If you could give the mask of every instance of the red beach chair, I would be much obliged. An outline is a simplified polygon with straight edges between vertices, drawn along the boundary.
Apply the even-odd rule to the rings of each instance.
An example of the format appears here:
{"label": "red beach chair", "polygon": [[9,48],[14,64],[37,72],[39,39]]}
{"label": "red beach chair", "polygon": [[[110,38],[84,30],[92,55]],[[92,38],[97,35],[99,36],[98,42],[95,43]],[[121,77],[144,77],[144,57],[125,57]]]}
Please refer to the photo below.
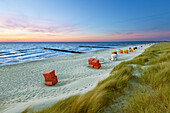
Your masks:
{"label": "red beach chair", "polygon": [[117,51],[113,51],[115,52],[112,52],[112,54],[117,54]]}
{"label": "red beach chair", "polygon": [[128,54],[128,49],[126,49],[125,48],[124,53]]}
{"label": "red beach chair", "polygon": [[95,70],[96,69],[99,69],[101,66],[101,64],[97,64],[99,65],[94,65]]}
{"label": "red beach chair", "polygon": [[133,48],[134,50],[138,48],[136,47]]}
{"label": "red beach chair", "polygon": [[57,83],[58,81],[57,76],[55,76],[55,70],[48,70],[50,71],[45,71],[47,72],[43,73],[43,75],[45,79],[45,85],[53,85]]}
{"label": "red beach chair", "polygon": [[123,50],[121,49],[119,49],[119,54],[122,54],[123,52]]}
{"label": "red beach chair", "polygon": [[99,69],[101,66],[100,62],[99,64],[99,59],[90,58],[89,60],[88,58],[89,63],[89,67],[94,67],[92,68]]}
{"label": "red beach chair", "polygon": [[99,63],[99,59],[94,59],[92,62],[93,65],[98,65]]}
{"label": "red beach chair", "polygon": [[89,67],[93,67],[93,63],[91,62],[96,58],[90,58],[89,60],[88,58],[89,66]]}
{"label": "red beach chair", "polygon": [[131,53],[132,51],[133,53],[133,49],[129,49]]}

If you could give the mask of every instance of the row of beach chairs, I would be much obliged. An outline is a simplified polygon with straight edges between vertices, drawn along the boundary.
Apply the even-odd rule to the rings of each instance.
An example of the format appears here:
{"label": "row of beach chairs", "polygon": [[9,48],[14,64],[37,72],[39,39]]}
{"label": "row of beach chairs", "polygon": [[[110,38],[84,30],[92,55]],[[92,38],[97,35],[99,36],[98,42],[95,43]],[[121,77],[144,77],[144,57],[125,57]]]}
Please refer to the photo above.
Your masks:
{"label": "row of beach chairs", "polygon": [[[101,64],[105,63],[104,62],[104,58],[103,57],[99,57],[93,56],[93,57],[88,59],[89,65],[89,67],[94,67],[92,68],[99,69],[101,67]],[[117,51],[113,51],[111,55],[111,59],[109,60],[115,61],[113,60],[117,60],[118,55]],[[138,47],[134,47],[133,49],[131,48],[128,49],[130,50],[126,49],[125,48],[124,53],[127,54],[130,52],[134,52],[132,51],[138,49]],[[97,68],[93,65],[91,64],[93,64],[92,59],[95,61],[98,61],[99,62],[98,66],[99,64],[100,66],[97,67]],[[119,54],[123,54],[123,50],[121,49],[119,49]],[[139,47],[144,47],[142,46],[141,46]]]}

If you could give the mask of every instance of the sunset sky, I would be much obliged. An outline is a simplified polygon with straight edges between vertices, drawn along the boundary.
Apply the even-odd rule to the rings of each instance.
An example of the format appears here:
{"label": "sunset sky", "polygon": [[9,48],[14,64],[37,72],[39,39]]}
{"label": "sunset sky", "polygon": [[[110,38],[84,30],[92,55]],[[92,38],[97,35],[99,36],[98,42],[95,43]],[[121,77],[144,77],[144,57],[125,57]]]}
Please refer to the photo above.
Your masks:
{"label": "sunset sky", "polygon": [[149,41],[170,40],[170,0],[0,0],[0,42],[96,42],[121,41]]}

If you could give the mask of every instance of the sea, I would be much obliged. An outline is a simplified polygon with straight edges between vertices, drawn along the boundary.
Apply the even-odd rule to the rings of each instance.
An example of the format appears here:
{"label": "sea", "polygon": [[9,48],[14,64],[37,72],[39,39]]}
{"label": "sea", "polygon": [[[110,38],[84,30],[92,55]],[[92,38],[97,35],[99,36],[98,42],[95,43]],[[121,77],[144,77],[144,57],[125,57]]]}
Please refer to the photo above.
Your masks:
{"label": "sea", "polygon": [[[10,65],[27,62],[41,60],[46,59],[51,57],[69,55],[78,54],[80,53],[76,53],[66,52],[69,51],[82,52],[87,52],[99,50],[103,49],[112,48],[120,46],[134,45],[141,44],[156,43],[154,42],[142,41],[136,42],[132,41],[134,42],[0,42],[0,67],[3,66]],[[68,51],[66,51],[56,51],[53,49],[66,50]],[[43,49],[45,48],[51,48],[49,49]],[[53,50],[50,50],[51,49]]]}

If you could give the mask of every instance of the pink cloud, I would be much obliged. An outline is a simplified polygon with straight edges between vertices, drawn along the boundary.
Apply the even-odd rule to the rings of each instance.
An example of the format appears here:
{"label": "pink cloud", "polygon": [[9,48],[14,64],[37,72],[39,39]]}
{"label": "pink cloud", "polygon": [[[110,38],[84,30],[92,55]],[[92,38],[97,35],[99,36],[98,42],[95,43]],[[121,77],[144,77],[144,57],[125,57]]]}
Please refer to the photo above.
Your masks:
{"label": "pink cloud", "polygon": [[119,36],[123,36],[127,37],[128,36],[129,37],[130,35],[130,37],[143,36],[143,34],[137,33],[110,33],[103,36],[113,37],[114,35],[115,37]]}
{"label": "pink cloud", "polygon": [[28,18],[19,16],[20,17],[17,17],[13,15],[12,16],[10,15],[6,15],[4,16],[0,16],[0,28],[2,29],[13,30],[20,29],[18,30],[23,30],[28,32],[37,33],[37,32],[40,33],[69,33],[76,32],[78,31],[75,25],[71,24],[64,24],[58,23],[53,20],[33,19]]}
{"label": "pink cloud", "polygon": [[[169,36],[170,38],[170,31],[161,31],[153,32],[149,31],[145,32],[119,32],[104,34],[98,35],[100,34],[83,34],[85,35],[80,34],[79,30],[78,30],[76,25],[70,24],[62,24],[57,22],[53,20],[39,19],[31,19],[28,17],[24,17],[13,15],[6,15],[4,16],[0,15],[0,31],[3,31],[0,35],[1,38],[0,41],[7,39],[7,37],[10,39],[8,40],[15,40],[10,38],[9,37],[16,37],[16,41],[18,37],[19,42],[20,41],[79,41],[95,41],[99,42],[104,41],[124,41],[147,40],[151,40],[158,39],[164,37],[167,39]],[[11,33],[5,33],[5,31],[15,31]],[[27,37],[23,39],[19,39],[20,36]],[[20,32],[14,32],[18,30],[22,31]],[[76,34],[70,34],[72,33],[78,33]],[[37,38],[35,40],[35,37],[39,37]]]}
{"label": "pink cloud", "polygon": [[81,39],[81,41],[100,41],[98,42],[103,41],[130,41],[145,40],[161,40],[162,38],[167,40],[169,38],[170,41],[170,31],[160,31],[158,32],[148,32],[132,33],[111,33],[100,35],[99,35],[83,36]]}

